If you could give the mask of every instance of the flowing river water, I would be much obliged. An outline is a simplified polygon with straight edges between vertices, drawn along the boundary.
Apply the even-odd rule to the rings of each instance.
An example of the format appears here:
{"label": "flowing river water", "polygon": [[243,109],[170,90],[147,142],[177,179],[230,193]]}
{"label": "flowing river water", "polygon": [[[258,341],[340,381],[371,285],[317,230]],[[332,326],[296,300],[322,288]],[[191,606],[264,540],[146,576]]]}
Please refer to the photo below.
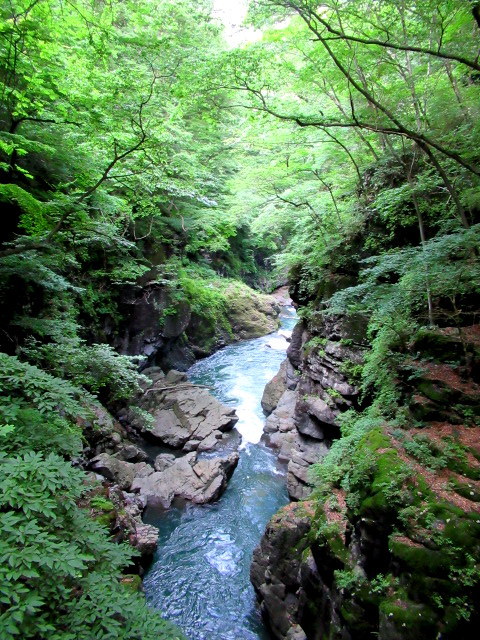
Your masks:
{"label": "flowing river water", "polygon": [[[239,463],[223,496],[215,503],[201,506],[192,504],[164,511],[149,509],[145,515],[145,521],[158,527],[160,534],[158,550],[144,581],[147,600],[151,606],[160,610],[164,617],[177,624],[190,640],[267,640],[270,636],[264,626],[255,603],[255,594],[248,578],[253,549],[257,546],[270,517],[288,501],[285,485],[284,469],[280,468],[273,452],[260,442],[265,418],[260,403],[264,387],[275,374],[285,356],[287,343],[280,333],[230,345],[194,365],[188,372],[191,381],[211,386],[216,397],[224,403],[235,407],[240,421],[235,425],[242,437]],[[294,309],[286,306],[281,317],[282,329],[292,329],[296,321]]]}

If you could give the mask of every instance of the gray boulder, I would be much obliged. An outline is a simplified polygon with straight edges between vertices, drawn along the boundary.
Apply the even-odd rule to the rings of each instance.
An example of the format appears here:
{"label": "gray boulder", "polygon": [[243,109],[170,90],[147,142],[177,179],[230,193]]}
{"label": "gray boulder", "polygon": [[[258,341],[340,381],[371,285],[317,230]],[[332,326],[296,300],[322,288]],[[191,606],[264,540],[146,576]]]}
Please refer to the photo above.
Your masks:
{"label": "gray boulder", "polygon": [[136,476],[144,477],[149,475],[154,472],[153,468],[145,462],[136,463],[132,463],[121,460],[113,455],[102,453],[91,460],[90,466],[93,471],[100,474],[108,480],[116,483],[122,490],[129,490]]}
{"label": "gray boulder", "polygon": [[159,472],[163,471],[171,466],[175,463],[176,457],[172,454],[160,454],[155,458],[154,465],[154,469]]}
{"label": "gray boulder", "polygon": [[194,451],[176,459],[172,464],[168,464],[162,471],[157,471],[148,475],[138,476],[133,480],[132,491],[138,491],[146,497],[148,504],[159,504],[166,508],[170,506],[174,498],[182,498],[198,504],[203,504],[217,499],[226,488],[227,482],[238,462],[238,453],[233,453],[226,457],[199,459]]}
{"label": "gray boulder", "polygon": [[185,374],[171,370],[165,377],[160,379],[149,388],[145,392],[138,402],[139,407],[153,416],[153,426],[146,425],[142,419],[132,411],[128,416],[129,422],[147,438],[156,442],[176,449],[208,451],[217,449],[224,440],[223,434],[232,430],[238,419],[233,408],[222,404],[207,389],[194,385],[187,380]]}
{"label": "gray boulder", "polygon": [[115,453],[115,457],[121,460],[129,462],[145,462],[148,458],[147,454],[142,449],[131,443],[127,441],[121,443],[118,449]]}

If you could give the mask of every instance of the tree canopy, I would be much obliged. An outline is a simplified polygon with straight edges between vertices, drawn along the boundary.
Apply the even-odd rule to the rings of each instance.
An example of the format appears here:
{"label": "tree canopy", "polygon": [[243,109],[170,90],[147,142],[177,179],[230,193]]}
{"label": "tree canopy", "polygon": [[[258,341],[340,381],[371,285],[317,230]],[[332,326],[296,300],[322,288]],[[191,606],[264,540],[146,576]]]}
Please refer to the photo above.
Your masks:
{"label": "tree canopy", "polygon": [[[77,505],[87,490],[82,473],[69,464],[80,454],[84,437],[80,424],[101,402],[114,412],[139,390],[139,358],[119,354],[112,345],[120,327],[122,291],[148,282],[168,289],[173,314],[187,299],[197,317],[209,327],[223,322],[222,278],[237,278],[263,290],[290,281],[307,316],[318,312],[364,314],[370,318],[371,351],[364,372],[363,388],[375,398],[377,411],[390,416],[400,401],[395,389],[395,357],[404,337],[429,326],[461,326],[478,321],[480,206],[480,11],[478,2],[459,0],[251,0],[247,22],[259,35],[233,48],[222,39],[222,26],[213,19],[210,0],[7,0],[0,5],[0,200],[4,214],[0,240],[0,295],[4,316],[1,328],[0,472],[2,525],[0,591],[0,622],[6,638],[109,638],[175,638],[178,633],[146,609],[139,596],[131,600],[117,579],[130,561],[128,551],[113,544],[99,525],[88,539],[85,511]],[[343,282],[333,297],[325,282]]]}

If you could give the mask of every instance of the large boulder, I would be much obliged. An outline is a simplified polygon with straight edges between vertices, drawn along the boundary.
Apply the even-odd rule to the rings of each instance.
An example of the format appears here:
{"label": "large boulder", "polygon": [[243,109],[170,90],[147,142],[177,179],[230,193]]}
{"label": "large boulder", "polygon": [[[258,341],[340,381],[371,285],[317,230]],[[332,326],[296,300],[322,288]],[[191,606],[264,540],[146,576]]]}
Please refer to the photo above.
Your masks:
{"label": "large boulder", "polygon": [[127,462],[107,453],[101,453],[90,461],[90,468],[104,477],[108,480],[116,483],[122,490],[129,490],[132,485],[133,481],[136,476],[147,476],[154,472],[154,469],[148,464],[144,462],[135,463]]}
{"label": "large boulder", "polygon": [[145,463],[128,463],[108,454],[101,454],[92,460],[90,464],[91,469],[117,485],[120,490],[138,492],[144,503],[157,503],[168,509],[175,497],[201,504],[216,500],[223,492],[238,462],[238,453],[232,453],[228,456],[205,459],[200,459],[195,451],[176,458],[169,454],[160,454],[155,461],[155,468]]}
{"label": "large boulder", "polygon": [[182,498],[198,504],[203,504],[217,499],[225,490],[227,483],[237,464],[239,457],[237,453],[233,453],[228,456],[200,460],[194,451],[173,460],[157,459],[155,466],[160,470],[148,475],[136,477],[132,485],[132,491],[139,491],[146,499],[149,504],[159,504],[165,508],[169,507],[175,498]]}
{"label": "large boulder", "polygon": [[140,431],[145,438],[175,449],[209,451],[216,449],[227,440],[226,432],[231,431],[238,419],[233,408],[220,403],[207,389],[195,385],[187,381],[185,374],[171,370],[164,378],[159,378],[151,387],[147,388],[137,405],[153,417],[153,425],[145,422],[144,417],[131,410],[126,416],[130,423]]}
{"label": "large boulder", "polygon": [[279,326],[278,318],[280,307],[273,296],[261,294],[242,285],[232,284],[225,291],[227,301],[227,316],[231,326],[232,332],[235,338],[243,340],[258,337],[275,331]]}

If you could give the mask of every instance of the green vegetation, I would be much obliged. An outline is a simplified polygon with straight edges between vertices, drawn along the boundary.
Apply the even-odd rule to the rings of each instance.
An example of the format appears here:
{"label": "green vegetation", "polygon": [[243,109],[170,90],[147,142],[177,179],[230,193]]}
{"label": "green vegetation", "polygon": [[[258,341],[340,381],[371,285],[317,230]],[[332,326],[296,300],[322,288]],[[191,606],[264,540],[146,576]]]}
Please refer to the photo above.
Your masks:
{"label": "green vegetation", "polygon": [[[2,539],[0,545],[1,564],[0,581],[1,607],[0,620],[3,638],[27,638],[52,637],[64,640],[75,638],[89,640],[94,637],[169,639],[182,638],[175,630],[158,616],[147,612],[142,597],[129,592],[118,579],[119,571],[128,565],[133,554],[130,547],[109,542],[104,527],[94,523],[85,510],[75,504],[87,488],[84,484],[84,474],[56,455],[28,452],[12,457],[1,456],[0,496]],[[59,611],[63,622],[58,623]]]}
{"label": "green vegetation", "polygon": [[[105,428],[105,415],[129,404],[145,380],[138,372],[143,358],[118,353],[137,304],[155,299],[155,328],[161,339],[189,343],[205,354],[234,336],[235,315],[246,313],[240,302],[253,295],[247,284],[265,290],[288,280],[311,336],[303,351],[325,357],[328,340],[317,335],[323,322],[346,321],[349,335],[335,337],[345,355],[340,372],[362,391],[362,404],[342,415],[341,437],[312,473],[318,505],[316,535],[342,565],[334,574],[339,588],[356,593],[400,629],[453,638],[478,618],[478,526],[470,513],[435,493],[430,474],[448,473],[451,494],[473,503],[478,500],[478,451],[455,435],[431,439],[428,425],[440,423],[474,430],[479,417],[478,396],[470,381],[478,374],[479,348],[471,329],[478,321],[480,285],[480,123],[479,4],[462,0],[334,0],[322,5],[310,0],[251,0],[247,21],[262,33],[235,48],[224,42],[209,0],[97,1],[13,0],[0,6],[0,201],[4,215],[0,241],[0,376],[1,546],[0,623],[6,638],[175,638],[177,633],[146,609],[129,574],[130,552],[115,544],[80,504],[86,488],[82,472],[71,467],[91,434]],[[384,546],[398,564],[365,581],[348,563],[348,551],[337,527],[328,522],[321,507],[334,488],[345,493],[346,517],[356,526],[361,519],[381,521]],[[91,502],[107,523],[111,506],[98,495]],[[351,605],[341,612],[348,625],[365,625]],[[369,341],[360,359],[349,353]],[[425,547],[425,531],[435,544]]]}

